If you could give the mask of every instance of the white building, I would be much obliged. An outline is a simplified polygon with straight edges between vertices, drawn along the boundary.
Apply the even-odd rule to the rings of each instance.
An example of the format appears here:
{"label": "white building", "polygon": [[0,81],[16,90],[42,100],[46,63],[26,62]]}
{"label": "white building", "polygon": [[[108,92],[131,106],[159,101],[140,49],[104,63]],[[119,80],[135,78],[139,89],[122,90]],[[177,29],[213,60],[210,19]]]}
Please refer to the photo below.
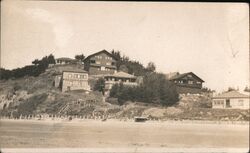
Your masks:
{"label": "white building", "polygon": [[230,109],[249,109],[250,97],[249,93],[243,93],[245,94],[238,92],[240,91],[228,91],[230,92],[226,92],[213,97],[212,104],[212,108]]}
{"label": "white building", "polygon": [[62,92],[74,90],[85,90],[89,91],[90,89],[90,87],[88,83],[88,73],[86,71],[82,70],[73,69],[69,71],[63,71],[62,78]]}

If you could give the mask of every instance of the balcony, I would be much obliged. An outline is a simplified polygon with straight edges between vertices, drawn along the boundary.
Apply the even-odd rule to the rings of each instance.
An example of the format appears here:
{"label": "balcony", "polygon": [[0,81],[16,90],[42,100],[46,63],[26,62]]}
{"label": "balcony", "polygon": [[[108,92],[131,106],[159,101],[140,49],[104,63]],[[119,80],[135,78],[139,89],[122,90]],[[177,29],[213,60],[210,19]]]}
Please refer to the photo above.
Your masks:
{"label": "balcony", "polygon": [[101,64],[94,63],[90,63],[90,66],[96,66],[97,67],[104,66],[104,67],[116,69],[116,66],[114,65],[108,65],[100,63]]}
{"label": "balcony", "polygon": [[133,86],[137,86],[138,84],[135,82],[128,82],[118,81],[114,81],[108,80],[110,81],[105,81],[105,84],[109,85],[120,84],[118,83],[123,83],[123,85]]}

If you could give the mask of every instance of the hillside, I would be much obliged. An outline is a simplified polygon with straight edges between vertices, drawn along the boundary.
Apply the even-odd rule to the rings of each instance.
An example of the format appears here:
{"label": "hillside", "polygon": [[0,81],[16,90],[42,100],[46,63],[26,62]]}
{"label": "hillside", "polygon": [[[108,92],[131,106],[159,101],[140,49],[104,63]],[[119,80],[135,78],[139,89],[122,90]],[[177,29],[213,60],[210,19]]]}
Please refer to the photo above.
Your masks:
{"label": "hillside", "polygon": [[[181,95],[180,100],[175,106],[169,107],[163,107],[158,105],[135,102],[127,102],[122,106],[115,104],[104,102],[101,93],[95,92],[86,93],[82,91],[74,91],[62,93],[59,89],[53,86],[54,77],[62,72],[63,69],[79,67],[78,65],[71,65],[67,66],[56,66],[48,69],[43,73],[37,77],[26,77],[4,81],[5,80],[0,80],[0,112],[1,116],[9,116],[18,117],[22,116],[43,114],[50,115],[75,115],[89,118],[94,116],[97,117],[114,118],[125,119],[132,118],[136,116],[146,116],[152,119],[160,119],[164,120],[171,119],[180,120],[184,119],[197,120],[249,120],[249,110],[227,110],[211,109],[211,98],[207,95]],[[91,79],[92,83],[94,83],[94,79]]]}

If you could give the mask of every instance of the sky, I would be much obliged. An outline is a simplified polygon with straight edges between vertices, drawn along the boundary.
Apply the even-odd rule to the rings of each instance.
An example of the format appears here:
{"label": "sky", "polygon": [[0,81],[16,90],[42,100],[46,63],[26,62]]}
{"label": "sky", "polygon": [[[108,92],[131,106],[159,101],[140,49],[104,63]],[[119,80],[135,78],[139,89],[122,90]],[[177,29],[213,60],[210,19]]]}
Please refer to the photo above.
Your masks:
{"label": "sky", "polygon": [[108,51],[117,50],[135,60],[139,61],[146,66],[148,62],[154,62],[156,66],[156,70],[163,73],[176,72],[184,73],[192,71],[205,81],[204,86],[219,91],[226,90],[229,86],[242,89],[249,84],[249,9],[247,3],[214,3],[146,2],[97,2],[71,1],[28,1],[6,0],[1,2],[1,67],[9,69],[30,65],[33,60],[52,53],[56,58],[63,57],[69,57],[74,58],[75,55],[83,53],[86,56],[104,49]]}

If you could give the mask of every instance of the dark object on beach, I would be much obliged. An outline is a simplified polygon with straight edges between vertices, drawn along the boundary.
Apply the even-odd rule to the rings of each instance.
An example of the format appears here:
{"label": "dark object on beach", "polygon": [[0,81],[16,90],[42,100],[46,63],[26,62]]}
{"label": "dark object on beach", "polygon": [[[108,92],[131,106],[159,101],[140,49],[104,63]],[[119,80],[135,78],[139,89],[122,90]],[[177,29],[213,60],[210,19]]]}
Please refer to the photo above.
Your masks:
{"label": "dark object on beach", "polygon": [[71,115],[69,118],[69,121],[73,120],[72,119]]}
{"label": "dark object on beach", "polygon": [[144,117],[136,117],[134,118],[135,122],[144,122],[148,120],[148,118]]}
{"label": "dark object on beach", "polygon": [[108,118],[106,118],[102,119],[103,122],[108,120],[106,119]]}

